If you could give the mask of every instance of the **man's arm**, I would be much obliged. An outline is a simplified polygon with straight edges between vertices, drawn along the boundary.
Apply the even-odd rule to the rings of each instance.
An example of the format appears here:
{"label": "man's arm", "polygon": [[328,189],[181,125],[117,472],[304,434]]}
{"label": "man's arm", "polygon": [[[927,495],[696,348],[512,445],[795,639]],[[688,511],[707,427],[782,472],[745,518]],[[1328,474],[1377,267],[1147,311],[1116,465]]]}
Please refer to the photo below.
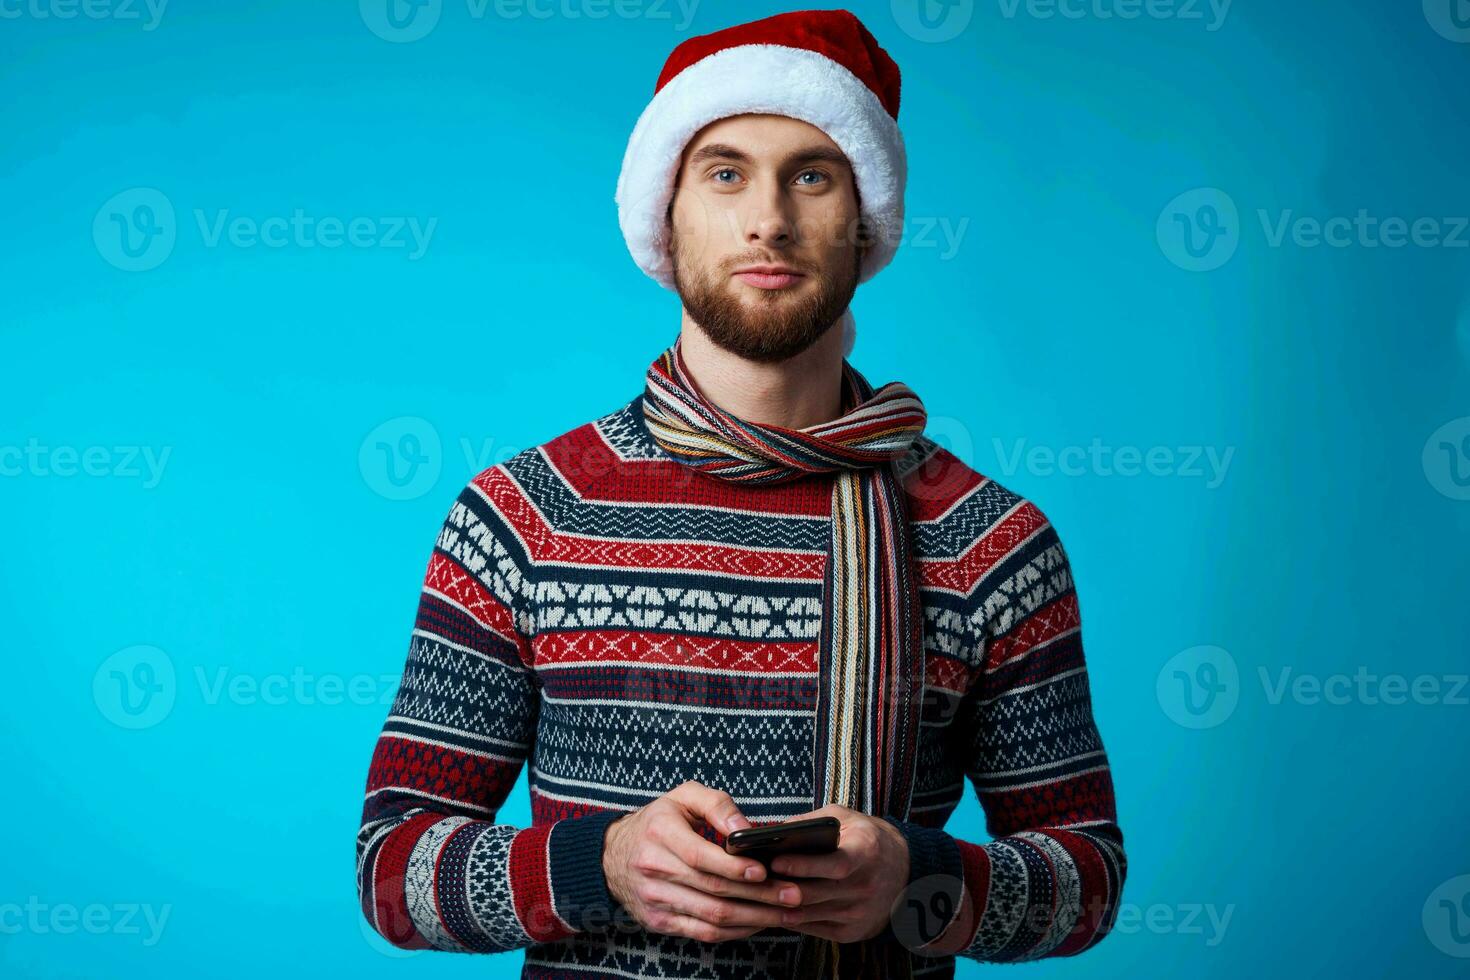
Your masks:
{"label": "man's arm", "polygon": [[[1068,561],[1056,532],[1037,507],[1024,501],[978,546],[995,548],[999,557],[976,590],[975,624],[984,643],[983,663],[961,704],[953,729],[955,750],[965,754],[968,775],[985,812],[990,843],[974,843],[913,822],[890,820],[909,840],[912,897],[928,910],[953,910],[947,927],[927,951],[952,953],[982,961],[1012,961],[1078,954],[1095,944],[1113,927],[1127,868],[1108,763],[1094,720],[1082,647],[1079,608]],[[932,901],[934,884],[955,883],[948,903]]]}
{"label": "man's arm", "polygon": [[478,475],[462,492],[443,524],[428,564],[400,687],[373,754],[357,847],[357,883],[364,915],[377,931],[396,946],[471,952],[503,952],[610,925],[613,909],[601,863],[604,829],[621,811],[580,812],[572,805],[558,822],[522,829],[493,821],[515,782],[535,736],[541,702],[529,644],[529,557],[493,502],[515,489],[498,465]]}

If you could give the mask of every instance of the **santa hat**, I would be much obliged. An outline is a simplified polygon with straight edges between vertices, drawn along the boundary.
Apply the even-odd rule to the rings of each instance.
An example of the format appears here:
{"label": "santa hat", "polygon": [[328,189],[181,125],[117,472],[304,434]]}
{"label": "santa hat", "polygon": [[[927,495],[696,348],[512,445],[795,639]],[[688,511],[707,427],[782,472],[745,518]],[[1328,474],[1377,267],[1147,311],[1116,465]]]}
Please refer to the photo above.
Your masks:
{"label": "santa hat", "polygon": [[[695,133],[717,119],[745,113],[777,114],[802,120],[822,130],[844,152],[853,169],[863,219],[872,241],[858,274],[863,283],[890,262],[900,241],[907,170],[905,150],[897,123],[901,78],[897,65],[854,14],[842,9],[788,12],[685,40],[672,51],[657,81],[653,97],[637,121],[626,149],[615,195],[622,232],[634,260],[645,273],[668,289],[675,288],[666,215],[683,151]],[[848,350],[851,346],[853,323],[850,310],[843,315]]]}

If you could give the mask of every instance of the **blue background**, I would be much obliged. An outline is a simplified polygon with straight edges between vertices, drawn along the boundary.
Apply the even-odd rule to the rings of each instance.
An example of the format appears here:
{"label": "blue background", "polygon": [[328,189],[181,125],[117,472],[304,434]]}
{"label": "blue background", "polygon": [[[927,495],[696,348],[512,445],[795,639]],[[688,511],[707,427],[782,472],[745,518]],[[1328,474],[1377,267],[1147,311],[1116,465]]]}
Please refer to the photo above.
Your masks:
{"label": "blue background", "polygon": [[[472,473],[626,403],[678,326],[677,299],[640,275],[624,249],[611,200],[624,145],[667,53],[681,39],[789,7],[713,1],[599,6],[587,0],[488,9],[444,0],[431,31],[411,41],[370,2],[170,3],[155,24],[141,5],[66,18],[65,0],[9,0],[0,27],[0,352],[0,531],[8,804],[0,812],[0,972],[7,976],[518,976],[521,958],[398,953],[363,931],[353,886],[353,844],[368,758],[405,654],[419,583],[440,519]],[[857,292],[855,365],[876,383],[902,378],[926,401],[933,434],[978,468],[1036,501],[1058,527],[1075,566],[1098,721],[1112,762],[1131,870],[1117,931],[1083,958],[1031,965],[1030,976],[1465,975],[1470,963],[1470,840],[1465,833],[1470,707],[1446,697],[1469,667],[1470,277],[1470,183],[1470,46],[1443,4],[1234,3],[1220,22],[1205,4],[1126,19],[1127,0],[1074,1],[1073,16],[1003,0],[916,9],[899,0],[852,6],[902,66],[910,235],[891,267]],[[427,249],[291,240],[279,247],[206,235],[217,219],[290,217],[297,208],[313,218],[367,219],[381,241],[393,217],[435,222]],[[1432,220],[1460,245],[1271,242],[1279,220],[1359,215]],[[1361,672],[1439,678],[1440,703],[1374,704],[1355,685],[1342,705],[1272,694],[1284,672],[1319,680]],[[1054,469],[1045,457],[1093,445],[1157,452],[1155,472],[1126,476],[1104,461]],[[148,221],[165,234],[131,258],[111,215]],[[973,795],[949,821],[951,833],[985,839]],[[121,917],[129,903],[169,915],[159,935]],[[524,778],[501,819],[530,822]],[[98,904],[95,930],[49,916]],[[126,447],[169,455],[158,479]],[[1217,480],[1190,447],[1230,456]],[[91,447],[93,476],[66,469]]]}

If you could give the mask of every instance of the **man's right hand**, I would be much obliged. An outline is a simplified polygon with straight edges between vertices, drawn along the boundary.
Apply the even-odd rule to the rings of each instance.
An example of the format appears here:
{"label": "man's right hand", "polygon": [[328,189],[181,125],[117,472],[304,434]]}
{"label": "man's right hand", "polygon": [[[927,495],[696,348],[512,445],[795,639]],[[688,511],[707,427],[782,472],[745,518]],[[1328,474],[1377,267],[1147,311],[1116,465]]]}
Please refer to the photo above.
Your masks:
{"label": "man's right hand", "polygon": [[606,827],[602,863],[610,894],[648,930],[712,943],[743,938],[769,927],[780,927],[782,909],[800,905],[801,887],[790,880],[771,878],[760,861],[731,855],[693,829],[694,818],[726,833],[751,826],[728,794],[690,779],[642,808],[615,819]]}

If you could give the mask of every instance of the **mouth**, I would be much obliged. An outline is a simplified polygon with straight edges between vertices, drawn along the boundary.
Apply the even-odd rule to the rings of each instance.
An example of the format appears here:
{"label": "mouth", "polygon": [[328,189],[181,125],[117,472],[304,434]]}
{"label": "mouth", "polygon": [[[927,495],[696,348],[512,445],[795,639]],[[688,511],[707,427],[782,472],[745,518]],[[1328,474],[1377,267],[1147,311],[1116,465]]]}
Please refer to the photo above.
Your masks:
{"label": "mouth", "polygon": [[770,290],[786,288],[802,280],[805,276],[796,270],[785,266],[760,265],[746,267],[735,272],[734,277],[753,287]]}

